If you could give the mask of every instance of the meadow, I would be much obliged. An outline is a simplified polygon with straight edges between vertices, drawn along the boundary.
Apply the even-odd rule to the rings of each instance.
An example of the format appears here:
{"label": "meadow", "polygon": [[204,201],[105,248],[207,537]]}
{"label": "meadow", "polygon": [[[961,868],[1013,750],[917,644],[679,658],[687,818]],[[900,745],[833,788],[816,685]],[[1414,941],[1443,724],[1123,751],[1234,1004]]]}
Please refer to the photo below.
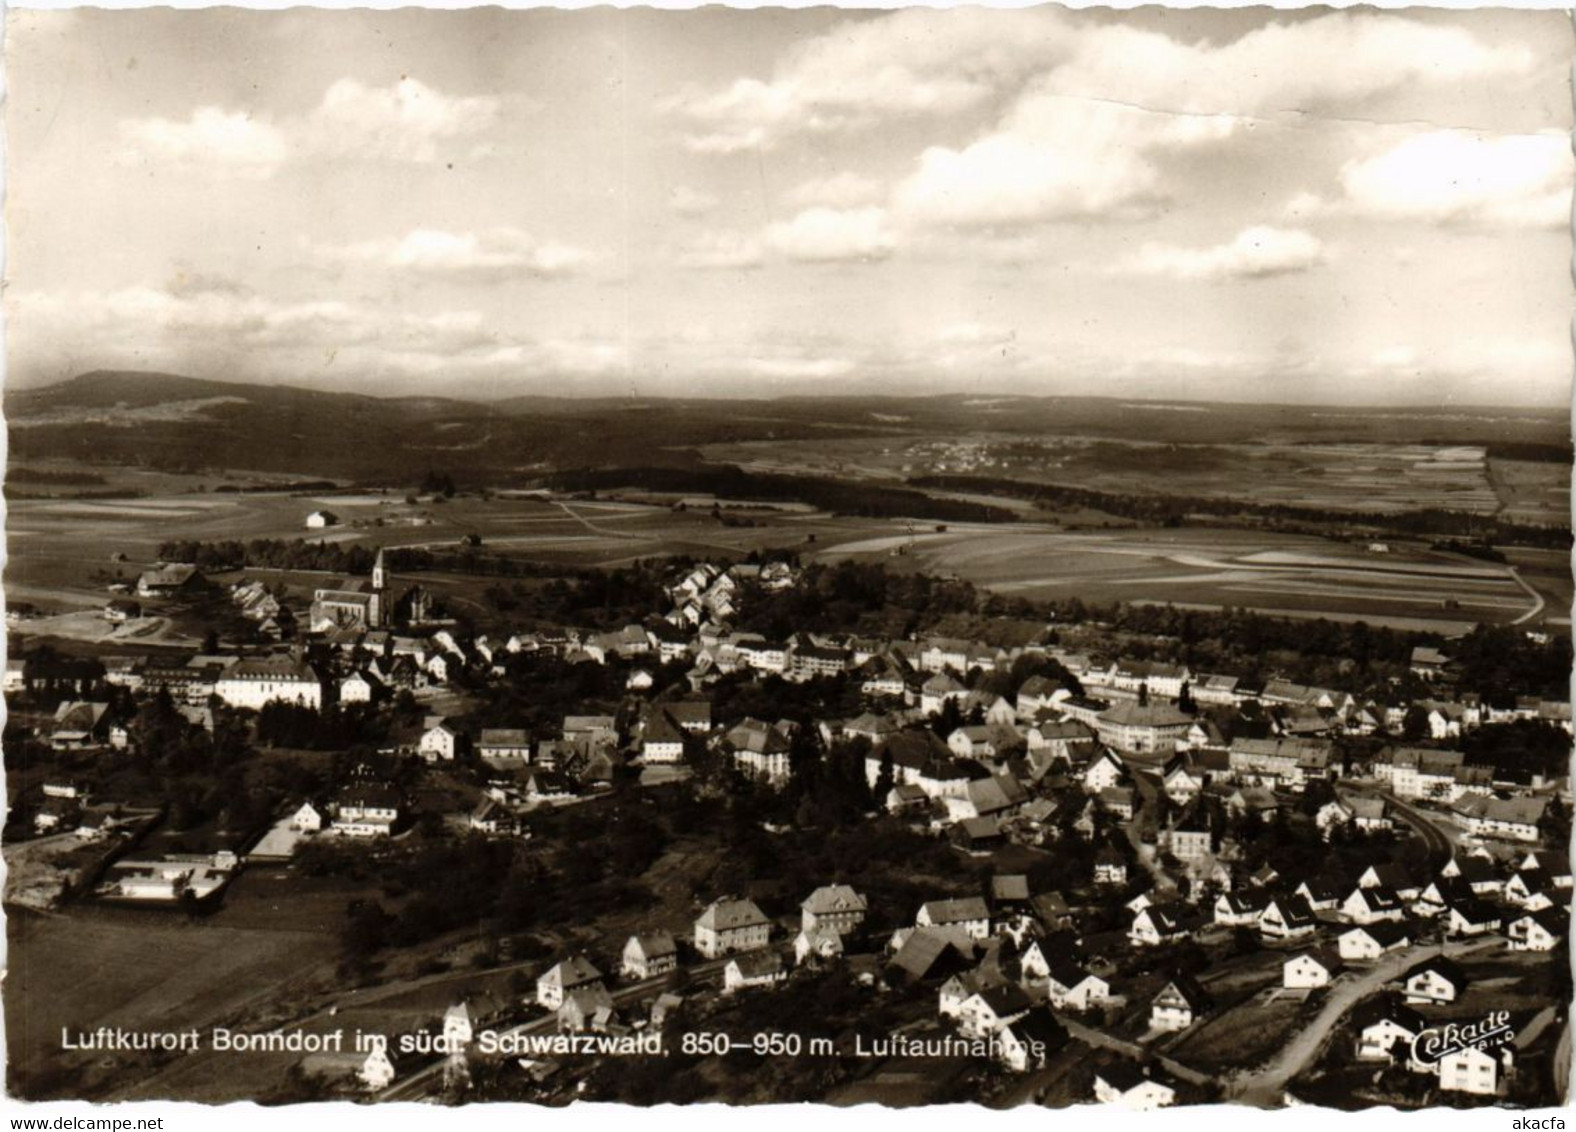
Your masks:
{"label": "meadow", "polygon": [[[187,490],[122,500],[16,500],[10,509],[7,593],[63,616],[30,624],[30,632],[116,645],[193,643],[156,620],[116,629],[96,617],[110,581],[133,581],[166,540],[309,539],[378,547],[457,549],[468,536],[480,536],[482,551],[568,568],[612,567],[663,556],[741,558],[753,551],[792,551],[805,560],[879,560],[892,569],[956,576],[999,593],[1028,598],[1161,603],[1210,608],[1228,605],[1293,616],[1330,616],[1409,628],[1460,629],[1476,622],[1512,622],[1534,611],[1534,597],[1504,566],[1393,539],[1382,554],[1362,544],[1280,532],[1201,528],[1151,529],[1130,525],[1070,531],[1051,523],[966,524],[839,516],[801,506],[613,492],[594,498],[519,493],[409,502],[401,493],[303,493],[229,494]],[[1529,550],[1513,556],[1524,582],[1547,602],[1530,620],[1566,623],[1570,584],[1559,554]],[[489,578],[436,573],[423,579],[445,596],[473,606]],[[322,530],[306,530],[305,516],[318,508],[332,510],[342,522]],[[324,576],[298,571],[274,577],[304,594]]]}

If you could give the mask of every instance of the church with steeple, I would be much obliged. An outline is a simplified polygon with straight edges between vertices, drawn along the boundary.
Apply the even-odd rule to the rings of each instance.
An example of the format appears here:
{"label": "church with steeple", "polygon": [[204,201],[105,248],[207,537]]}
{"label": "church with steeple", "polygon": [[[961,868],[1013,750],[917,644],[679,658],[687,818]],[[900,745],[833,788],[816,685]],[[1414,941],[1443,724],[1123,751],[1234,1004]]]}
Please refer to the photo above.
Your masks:
{"label": "church with steeple", "polygon": [[386,627],[390,620],[389,583],[384,551],[381,547],[377,553],[369,580],[351,579],[315,590],[310,613],[309,629],[315,633],[347,628],[378,629]]}

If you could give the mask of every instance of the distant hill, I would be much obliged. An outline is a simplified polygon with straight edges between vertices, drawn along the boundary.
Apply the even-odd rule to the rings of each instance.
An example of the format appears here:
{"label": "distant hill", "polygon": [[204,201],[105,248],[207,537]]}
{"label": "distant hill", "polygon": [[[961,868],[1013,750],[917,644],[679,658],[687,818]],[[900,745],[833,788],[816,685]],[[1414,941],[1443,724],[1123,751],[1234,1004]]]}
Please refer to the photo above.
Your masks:
{"label": "distant hill", "polygon": [[9,392],[5,399],[13,465],[69,457],[91,463],[142,465],[177,470],[239,469],[387,482],[415,482],[427,468],[446,471],[462,482],[519,483],[565,468],[696,467],[695,447],[714,443],[831,437],[934,435],[940,437],[983,432],[1082,436],[1172,443],[1337,442],[1484,444],[1529,452],[1570,447],[1569,421],[1563,411],[1445,408],[1391,409],[1157,402],[1092,397],[906,396],[798,397],[769,400],[519,397],[489,402],[447,397],[383,397],[282,385],[237,383],[164,373],[94,371],[52,386]]}

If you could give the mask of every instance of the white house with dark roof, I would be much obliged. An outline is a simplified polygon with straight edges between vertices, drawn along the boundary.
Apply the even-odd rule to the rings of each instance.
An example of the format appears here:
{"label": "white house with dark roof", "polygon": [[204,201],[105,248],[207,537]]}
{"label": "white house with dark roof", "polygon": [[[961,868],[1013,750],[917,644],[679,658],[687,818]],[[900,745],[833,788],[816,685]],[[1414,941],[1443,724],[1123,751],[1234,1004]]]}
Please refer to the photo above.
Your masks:
{"label": "white house with dark roof", "polygon": [[536,980],[536,1000],[538,1004],[552,1010],[560,1009],[570,991],[593,986],[603,987],[603,974],[583,956],[573,956],[556,964]]}
{"label": "white house with dark roof", "polygon": [[1095,1099],[1102,1104],[1119,1105],[1134,1111],[1146,1111],[1174,1105],[1176,1097],[1174,1089],[1149,1077],[1128,1062],[1117,1061],[1098,1070],[1095,1075],[1093,1087]]}
{"label": "white house with dark roof", "polygon": [[324,679],[307,661],[288,655],[278,655],[240,661],[226,669],[215,684],[214,693],[229,706],[257,710],[272,702],[291,704],[316,710],[322,707],[324,696]]}
{"label": "white house with dark roof", "polygon": [[988,906],[982,897],[966,897],[962,898],[930,901],[921,906],[916,916],[916,926],[934,928],[945,931],[963,940],[984,940],[990,936],[990,916]]}
{"label": "white house with dark roof", "polygon": [[726,897],[717,900],[707,907],[694,924],[695,947],[705,958],[718,958],[732,953],[749,951],[765,947],[769,939],[771,923],[751,900]]}
{"label": "white house with dark roof", "polygon": [[833,927],[843,934],[856,930],[862,923],[868,910],[867,899],[848,885],[825,885],[815,890],[801,903],[801,927],[806,930],[821,926]]}
{"label": "white house with dark roof", "polygon": [[673,936],[665,931],[631,934],[622,952],[620,972],[626,979],[645,980],[666,974],[677,968],[677,949]]}

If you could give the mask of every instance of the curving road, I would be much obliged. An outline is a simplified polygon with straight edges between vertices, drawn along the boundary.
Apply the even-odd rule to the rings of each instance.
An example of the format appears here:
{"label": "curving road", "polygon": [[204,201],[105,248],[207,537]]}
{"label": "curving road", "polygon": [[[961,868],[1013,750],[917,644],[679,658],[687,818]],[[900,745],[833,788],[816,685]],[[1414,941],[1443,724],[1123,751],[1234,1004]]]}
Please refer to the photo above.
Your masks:
{"label": "curving road", "polygon": [[1504,943],[1499,937],[1415,948],[1382,961],[1356,978],[1333,985],[1323,1007],[1313,1020],[1292,1038],[1270,1062],[1260,1069],[1240,1073],[1227,1082],[1227,1096],[1238,1102],[1263,1107],[1277,1107],[1283,1104],[1285,1086],[1314,1060],[1323,1048],[1330,1034],[1349,1009],[1417,963],[1442,953],[1457,956]]}
{"label": "curving road", "polygon": [[1544,596],[1522,578],[1517,567],[1510,567],[1507,572],[1511,579],[1527,593],[1534,600],[1534,606],[1510,622],[1512,626],[1522,624],[1540,615],[1546,607],[1546,601]]}

